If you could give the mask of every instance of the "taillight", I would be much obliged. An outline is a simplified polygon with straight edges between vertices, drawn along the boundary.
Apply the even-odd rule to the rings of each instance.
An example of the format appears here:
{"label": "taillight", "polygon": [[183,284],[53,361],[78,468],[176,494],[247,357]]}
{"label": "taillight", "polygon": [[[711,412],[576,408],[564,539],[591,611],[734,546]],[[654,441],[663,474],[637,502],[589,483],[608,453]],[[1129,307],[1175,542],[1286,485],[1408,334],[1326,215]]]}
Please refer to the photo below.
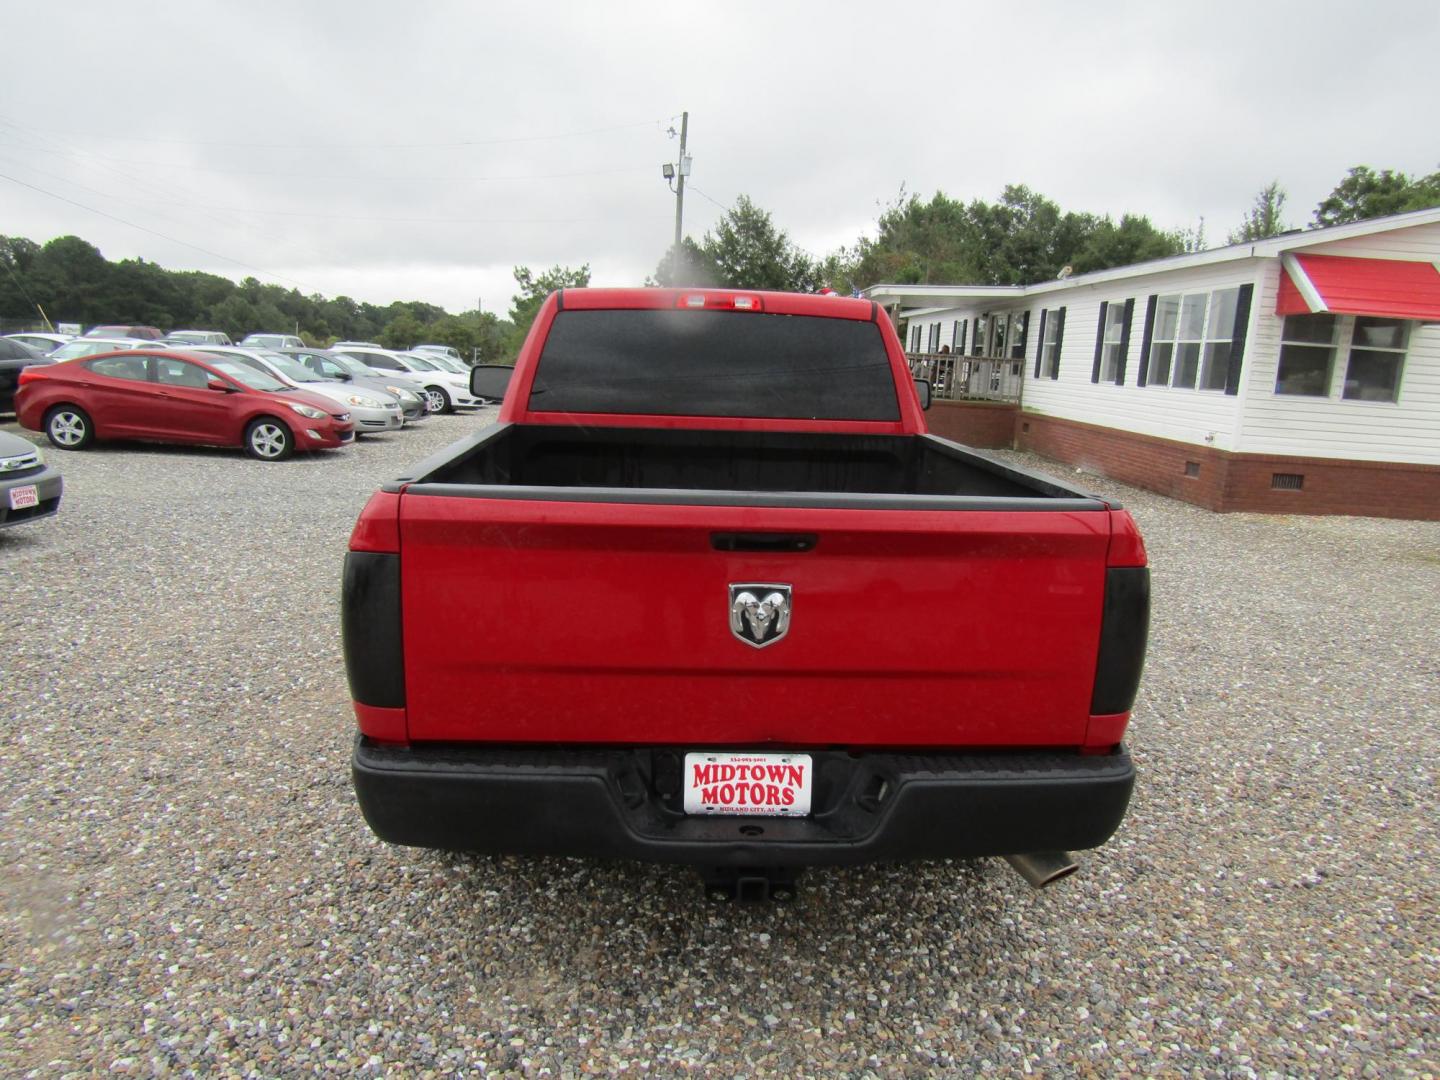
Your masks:
{"label": "taillight", "polygon": [[375,493],[367,502],[351,534],[349,548],[353,552],[398,553],[400,549],[399,527],[398,523],[400,496],[392,492],[381,491]]}
{"label": "taillight", "polygon": [[1128,713],[1136,697],[1147,649],[1150,606],[1150,575],[1147,567],[1108,567],[1107,571],[1098,657],[1091,707],[1092,716]]}
{"label": "taillight", "polygon": [[761,298],[755,295],[742,294],[683,293],[677,298],[676,307],[691,309],[756,311],[763,310]]}
{"label": "taillight", "polygon": [[43,377],[42,370],[34,366],[26,366],[20,370],[17,383],[18,386],[23,386],[30,382],[35,381]]}

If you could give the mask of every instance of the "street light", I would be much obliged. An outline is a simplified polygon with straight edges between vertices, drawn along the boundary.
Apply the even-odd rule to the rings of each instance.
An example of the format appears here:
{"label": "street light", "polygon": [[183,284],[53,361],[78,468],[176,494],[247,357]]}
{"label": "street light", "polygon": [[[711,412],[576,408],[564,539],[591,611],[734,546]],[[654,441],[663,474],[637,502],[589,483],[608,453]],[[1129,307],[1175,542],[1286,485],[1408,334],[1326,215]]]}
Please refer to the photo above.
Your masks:
{"label": "street light", "polygon": [[668,181],[673,181],[675,174],[675,166],[671,163],[666,163],[662,165],[662,177]]}

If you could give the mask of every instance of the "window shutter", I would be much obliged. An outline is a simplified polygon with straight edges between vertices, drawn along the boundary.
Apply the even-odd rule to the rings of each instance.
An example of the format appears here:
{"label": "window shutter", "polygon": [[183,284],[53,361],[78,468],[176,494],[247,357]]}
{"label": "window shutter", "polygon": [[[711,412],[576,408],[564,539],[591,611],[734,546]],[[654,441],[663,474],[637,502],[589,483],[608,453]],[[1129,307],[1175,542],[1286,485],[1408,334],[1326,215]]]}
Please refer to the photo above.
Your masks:
{"label": "window shutter", "polygon": [[1035,362],[1035,378],[1041,377],[1045,340],[1045,331],[1048,312],[1042,308],[1037,337],[1038,341],[1037,354]]}
{"label": "window shutter", "polygon": [[1109,305],[1108,301],[1102,301],[1100,307],[1091,379],[1091,383],[1098,383],[1099,381],[1106,328],[1107,316]]}
{"label": "window shutter", "polygon": [[1055,361],[1052,370],[1052,379],[1058,380],[1061,360],[1063,353],[1063,341],[1066,313],[1067,308],[1063,306],[1057,310],[1056,323]]}
{"label": "window shutter", "polygon": [[968,318],[960,322],[960,332],[958,345],[954,352],[963,355],[965,351],[969,321]]}
{"label": "window shutter", "polygon": [[1115,384],[1123,386],[1125,382],[1129,346],[1134,307],[1134,298],[1128,298],[1124,304],[1122,333],[1120,345],[1120,354],[1118,359]]}
{"label": "window shutter", "polygon": [[1253,284],[1246,284],[1240,287],[1237,303],[1231,350],[1225,389],[1226,395],[1238,395],[1251,306],[1253,294]]}
{"label": "window shutter", "polygon": [[1148,371],[1158,299],[1158,294],[1151,294],[1148,298],[1147,303],[1141,350],[1139,362],[1137,385],[1143,387],[1147,385]]}

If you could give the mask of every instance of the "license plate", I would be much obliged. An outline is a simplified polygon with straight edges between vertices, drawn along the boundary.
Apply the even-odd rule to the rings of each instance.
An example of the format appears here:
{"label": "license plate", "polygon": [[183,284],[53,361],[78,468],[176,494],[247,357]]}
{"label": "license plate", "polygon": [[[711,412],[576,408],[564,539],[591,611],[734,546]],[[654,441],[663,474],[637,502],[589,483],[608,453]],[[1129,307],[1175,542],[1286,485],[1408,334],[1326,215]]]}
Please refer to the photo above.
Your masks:
{"label": "license plate", "polygon": [[684,811],[689,814],[798,817],[810,814],[813,783],[813,763],[809,754],[703,752],[686,754],[684,769]]}
{"label": "license plate", "polygon": [[32,507],[38,505],[38,490],[36,485],[27,485],[10,489],[9,494],[9,508],[15,510]]}

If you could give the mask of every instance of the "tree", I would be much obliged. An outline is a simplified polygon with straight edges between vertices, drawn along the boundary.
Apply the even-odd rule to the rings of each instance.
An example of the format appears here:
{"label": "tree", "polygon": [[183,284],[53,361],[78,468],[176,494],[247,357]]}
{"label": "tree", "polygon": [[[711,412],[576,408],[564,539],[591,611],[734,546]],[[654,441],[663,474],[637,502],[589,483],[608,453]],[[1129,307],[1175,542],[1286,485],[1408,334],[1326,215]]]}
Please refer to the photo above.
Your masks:
{"label": "tree", "polygon": [[658,264],[653,277],[646,280],[646,286],[675,287],[681,286],[702,287],[719,285],[721,276],[719,269],[706,250],[689,237],[683,237],[678,262],[676,248],[672,245]]}
{"label": "tree", "polygon": [[1148,218],[1126,214],[1117,226],[1106,216],[1093,224],[1069,263],[1074,273],[1083,273],[1162,258],[1183,252],[1185,241],[1181,234],[1163,232],[1155,228]]}
{"label": "tree", "polygon": [[520,292],[512,301],[510,320],[513,326],[507,348],[512,354],[517,351],[528,333],[542,303],[551,293],[563,288],[580,288],[588,286],[591,275],[589,264],[576,269],[557,265],[538,275],[525,266],[516,266],[513,271]]}
{"label": "tree", "polygon": [[705,235],[701,249],[713,267],[719,285],[730,288],[814,291],[818,286],[818,274],[815,262],[791,242],[787,233],[776,228],[770,214],[758,207],[746,195],[740,195],[735,204],[717,224],[714,231]]}
{"label": "tree", "polygon": [[876,238],[860,238],[845,269],[854,287],[866,287],[878,282],[913,283],[1031,284],[1052,279],[1067,265],[1077,272],[1106,268],[1178,253],[1185,244],[1181,235],[1158,230],[1146,217],[1126,214],[1117,225],[1111,218],[1061,210],[1055,203],[1022,185],[1008,185],[996,204],[977,199],[966,205],[938,193],[927,203],[904,193],[880,214]]}
{"label": "tree", "polygon": [[1377,173],[1368,166],[1361,165],[1350,169],[1346,176],[1327,198],[1317,205],[1314,220],[1315,227],[1336,225],[1375,217],[1440,206],[1440,170],[1412,181],[1406,174],[1386,169]]}
{"label": "tree", "polygon": [[1282,211],[1288,195],[1280,186],[1278,180],[1274,180],[1257,194],[1239,229],[1230,233],[1227,239],[1228,244],[1245,243],[1272,237],[1287,231],[1282,218]]}
{"label": "tree", "polygon": [[420,342],[426,331],[424,325],[409,311],[401,310],[383,328],[378,339],[381,344],[390,349],[405,350]]}

